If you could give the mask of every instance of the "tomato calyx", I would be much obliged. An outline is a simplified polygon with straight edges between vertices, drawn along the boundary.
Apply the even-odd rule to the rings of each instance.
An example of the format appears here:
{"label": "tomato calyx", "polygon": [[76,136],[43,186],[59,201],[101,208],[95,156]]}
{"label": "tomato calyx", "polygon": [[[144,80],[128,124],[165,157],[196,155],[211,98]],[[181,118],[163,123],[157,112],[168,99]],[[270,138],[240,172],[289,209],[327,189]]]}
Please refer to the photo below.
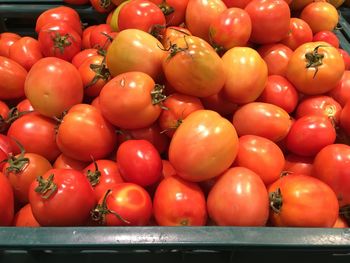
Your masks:
{"label": "tomato calyx", "polygon": [[59,32],[53,31],[50,32],[54,33],[51,37],[52,40],[54,44],[54,50],[58,49],[62,55],[64,52],[65,48],[73,44],[72,43],[70,40],[70,39],[74,41],[75,41],[72,35],[68,34],[68,33],[62,36]]}
{"label": "tomato calyx", "polygon": [[274,192],[269,193],[269,197],[270,207],[275,213],[279,214],[281,212],[282,204],[283,204],[282,195],[280,188],[276,188],[278,189]]}
{"label": "tomato calyx", "polygon": [[93,160],[94,166],[95,167],[95,171],[88,170],[87,173],[87,177],[90,183],[93,187],[97,185],[98,183],[99,185],[101,173],[98,168],[98,166],[95,160]]}
{"label": "tomato calyx", "polygon": [[175,9],[166,2],[166,0],[163,0],[161,4],[158,5],[158,6],[162,11],[165,16],[167,16],[175,12]]}
{"label": "tomato calyx", "polygon": [[120,220],[126,224],[130,224],[130,222],[125,219],[117,213],[114,211],[110,210],[107,206],[107,199],[108,195],[113,191],[110,189],[108,189],[104,195],[102,203],[97,205],[91,212],[91,217],[93,221],[96,221],[104,225],[106,221],[106,215],[108,214],[112,214],[114,215]]}
{"label": "tomato calyx", "polygon": [[33,190],[38,193],[42,195],[40,196],[44,199],[47,199],[51,197],[53,193],[57,191],[57,184],[53,182],[54,178],[54,174],[51,174],[46,181],[42,176],[38,176],[37,178],[38,186]]}
{"label": "tomato calyx", "polygon": [[185,44],[186,42],[186,47],[182,48],[183,47],[178,47],[178,45],[176,43],[174,44],[171,43],[171,41],[169,41],[169,47],[167,48],[166,49],[158,46],[161,50],[166,51],[169,53],[169,54],[166,60],[168,61],[169,60],[173,57],[178,53],[180,52],[184,52],[189,50],[189,46],[186,40],[185,36],[184,35]]}
{"label": "tomato calyx", "polygon": [[312,52],[308,52],[305,54],[306,62],[307,60],[306,68],[314,68],[315,70],[315,72],[313,78],[315,78],[318,71],[318,67],[322,65],[323,63],[322,61],[324,57],[324,54],[318,53],[319,48],[322,47],[328,47],[324,45],[320,45],[316,47],[315,47],[313,51]]}
{"label": "tomato calyx", "polygon": [[95,75],[89,84],[85,87],[86,89],[92,86],[97,83],[98,80],[103,79],[101,80],[106,81],[109,79],[111,75],[106,65],[105,59],[100,63],[102,64],[90,64],[90,69],[94,71],[95,73]]}
{"label": "tomato calyx", "polygon": [[161,40],[163,37],[163,32],[166,27],[167,26],[157,24],[153,26],[152,27],[149,33],[153,36],[159,40]]}
{"label": "tomato calyx", "polygon": [[6,118],[4,119],[1,115],[0,118],[0,133],[3,133],[8,130],[8,129],[13,122],[22,116],[29,113],[34,112],[32,111],[24,111],[22,112],[18,111],[17,107],[14,107],[9,110],[9,111]]}
{"label": "tomato calyx", "polygon": [[16,140],[13,137],[13,139],[15,142],[19,147],[21,152],[19,156],[17,157],[16,157],[11,153],[6,161],[9,165],[6,169],[5,171],[6,175],[7,175],[12,172],[16,174],[17,174],[24,170],[28,165],[30,161],[29,158],[25,157],[24,158],[25,152],[25,150],[22,144],[21,144]]}
{"label": "tomato calyx", "polygon": [[151,92],[151,97],[153,106],[154,105],[159,105],[162,109],[167,110],[169,109],[163,105],[163,103],[167,98],[167,96],[165,94],[165,87],[164,85],[156,84],[154,88]]}

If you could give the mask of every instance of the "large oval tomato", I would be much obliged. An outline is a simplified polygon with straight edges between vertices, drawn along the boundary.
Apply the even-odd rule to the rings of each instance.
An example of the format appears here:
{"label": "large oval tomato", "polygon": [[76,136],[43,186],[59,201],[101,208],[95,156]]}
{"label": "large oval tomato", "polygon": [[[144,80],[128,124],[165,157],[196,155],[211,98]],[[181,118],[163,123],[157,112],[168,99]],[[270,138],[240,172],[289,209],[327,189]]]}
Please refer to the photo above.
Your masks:
{"label": "large oval tomato", "polygon": [[13,154],[12,144],[11,144],[13,140],[9,137],[3,134],[0,134],[0,172],[5,164],[5,161],[12,152]]}
{"label": "large oval tomato", "polygon": [[40,227],[40,225],[34,217],[30,204],[26,204],[28,205],[23,206],[15,215],[13,222],[13,225],[17,227]]}
{"label": "large oval tomato", "polygon": [[0,208],[1,212],[0,219],[0,226],[10,226],[12,222],[14,215],[14,198],[13,191],[11,185],[5,175],[0,172],[0,190],[1,194],[0,203]]}
{"label": "large oval tomato", "polygon": [[269,200],[266,188],[260,177],[252,171],[243,167],[236,167],[228,170],[218,179],[210,191],[208,196],[207,203],[209,217],[218,225],[223,226],[264,226],[266,223],[269,216]]}
{"label": "large oval tomato", "polygon": [[5,32],[0,34],[0,56],[9,57],[9,50],[11,46],[12,45],[18,40],[22,37],[21,36],[17,34],[8,32]]}
{"label": "large oval tomato", "polygon": [[82,102],[84,89],[81,78],[77,69],[71,64],[61,59],[52,57],[48,57],[40,60],[32,67],[25,81],[25,94],[33,106],[35,110],[44,115],[49,117],[60,116],[65,111],[74,105]]}
{"label": "large oval tomato", "polygon": [[338,83],[328,94],[328,95],[332,97],[343,107],[350,98],[350,71],[346,70],[343,75],[341,79]]}
{"label": "large oval tomato", "polygon": [[228,8],[234,7],[238,7],[239,8],[244,9],[245,7],[251,0],[222,0]]}
{"label": "large oval tomato", "polygon": [[192,35],[188,29],[182,27],[176,26],[168,26],[164,31],[161,41],[165,49],[167,49],[179,38],[184,38],[184,37]]}
{"label": "large oval tomato", "polygon": [[78,104],[73,106],[63,118],[57,131],[56,141],[59,148],[64,154],[72,158],[82,161],[91,161],[91,158],[98,159],[105,158],[115,149],[117,141],[117,137],[113,126],[104,118],[99,110],[92,106],[87,104]]}
{"label": "large oval tomato", "polygon": [[297,174],[282,177],[269,187],[270,201],[270,221],[274,226],[287,227],[332,227],[337,219],[339,207],[337,199],[335,194],[331,188],[323,182],[313,177]]}
{"label": "large oval tomato", "polygon": [[280,41],[283,44],[287,46],[291,49],[294,50],[300,46],[301,45],[308,42],[312,42],[313,36],[312,30],[311,29],[309,25],[303,20],[302,19],[294,17],[290,19],[289,31],[285,37]]}
{"label": "large oval tomato", "polygon": [[156,190],[153,201],[154,217],[159,226],[203,226],[206,224],[207,218],[206,202],[205,197],[200,187],[195,183],[186,181],[176,176],[170,176],[161,181]]}
{"label": "large oval tomato", "polygon": [[174,167],[179,176],[187,180],[197,182],[216,177],[230,167],[236,157],[238,150],[238,138],[235,129],[232,124],[217,113],[209,110],[199,110],[190,114],[183,122],[176,131],[171,141],[169,149],[169,160]]}
{"label": "large oval tomato", "polygon": [[289,62],[286,75],[288,80],[302,93],[310,95],[315,95],[327,92],[334,88],[340,80],[344,72],[345,68],[344,62],[338,50],[325,42],[310,42],[302,45],[295,50]]}

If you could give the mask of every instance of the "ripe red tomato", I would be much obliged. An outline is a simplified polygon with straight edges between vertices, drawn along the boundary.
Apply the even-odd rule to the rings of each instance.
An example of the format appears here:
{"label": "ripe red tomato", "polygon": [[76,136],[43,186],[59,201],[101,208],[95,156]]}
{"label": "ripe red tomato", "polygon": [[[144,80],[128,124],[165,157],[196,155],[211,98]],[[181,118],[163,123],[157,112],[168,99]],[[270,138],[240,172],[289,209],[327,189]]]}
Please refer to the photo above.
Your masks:
{"label": "ripe red tomato", "polygon": [[166,25],[169,26],[177,26],[185,22],[185,16],[186,10],[189,0],[151,0],[149,1],[153,2],[158,5],[158,6],[162,11],[165,16],[166,20]]}
{"label": "ripe red tomato", "polygon": [[97,55],[99,55],[99,51],[97,49],[89,48],[81,51],[74,56],[71,63],[78,69],[83,62],[90,57]]}
{"label": "ripe red tomato", "polygon": [[292,120],[287,112],[281,108],[275,105],[267,103],[257,102],[253,102],[242,106],[234,113],[233,118],[233,124],[236,129],[239,136],[246,135],[255,135],[267,138],[275,142],[281,141],[285,137],[286,137],[292,124]]}
{"label": "ripe red tomato", "polygon": [[338,50],[340,53],[344,61],[345,66],[345,70],[349,70],[350,68],[350,56],[348,52],[340,48],[338,48]]}
{"label": "ripe red tomato", "polygon": [[294,50],[300,46],[301,45],[308,42],[312,42],[313,38],[313,34],[311,29],[309,25],[303,20],[302,19],[294,17],[290,19],[289,31],[287,35],[279,42],[287,46],[291,49]]}
{"label": "ripe red tomato", "polygon": [[235,7],[236,7],[244,9],[246,6],[251,0],[222,0],[228,8]]}
{"label": "ripe red tomato", "polygon": [[33,66],[27,76],[24,89],[26,97],[29,99],[35,110],[44,115],[49,117],[60,116],[65,111],[74,105],[82,102],[83,96],[83,86],[81,78],[77,69],[71,64],[61,59],[52,57],[48,57],[40,60]]}
{"label": "ripe red tomato", "polygon": [[278,42],[284,38],[287,34],[289,29],[290,19],[290,10],[288,4],[283,0],[254,0],[246,5],[245,9],[248,13],[251,19],[252,23],[252,31],[250,40],[255,43],[260,44],[266,44]]}
{"label": "ripe red tomato", "polygon": [[0,34],[0,56],[9,57],[9,52],[10,46],[14,44],[14,43],[22,37],[17,34],[8,32],[5,32]]}
{"label": "ripe red tomato", "polygon": [[110,25],[106,24],[99,24],[91,30],[90,37],[90,47],[98,49],[107,50],[113,39],[112,38],[112,29]]}
{"label": "ripe red tomato", "polygon": [[346,70],[343,75],[341,79],[333,89],[329,91],[328,95],[335,99],[342,107],[344,107],[346,103],[350,98],[350,71]]}
{"label": "ripe red tomato", "polygon": [[90,38],[92,30],[98,26],[96,25],[91,25],[84,29],[83,33],[82,34],[82,48],[84,49],[88,49],[92,48],[92,46],[90,42]]}
{"label": "ripe red tomato", "polygon": [[176,171],[175,169],[168,160],[162,160],[163,167],[162,174],[163,178],[168,178],[166,177],[174,176],[176,175]]}
{"label": "ripe red tomato", "polygon": [[339,40],[337,36],[331,31],[323,30],[325,31],[320,31],[316,33],[313,37],[313,42],[322,41],[326,42],[332,45],[333,47],[338,48],[339,48]]}
{"label": "ripe red tomato", "polygon": [[[63,118],[57,130],[56,141],[57,145],[62,152],[69,157],[82,161],[91,161],[91,158],[98,159],[105,158],[115,149],[117,141],[117,137],[113,126],[104,118],[99,110],[92,106],[87,104],[78,104],[73,106]],[[82,131],[84,132],[82,137]]]}
{"label": "ripe red tomato", "polygon": [[190,114],[177,129],[170,143],[169,150],[169,160],[174,167],[180,177],[193,182],[198,182],[218,176],[223,172],[230,167],[236,157],[238,150],[238,138],[234,126],[228,120],[221,117],[218,113],[208,110],[199,110]]}
{"label": "ripe red tomato", "polygon": [[310,176],[312,176],[313,162],[313,158],[309,157],[301,156],[293,154],[289,154],[285,156],[285,164],[284,171],[288,174],[302,174]]}
{"label": "ripe red tomato", "polygon": [[205,108],[205,109],[212,110],[217,112],[223,116],[232,115],[234,111],[238,108],[238,104],[233,103],[227,99],[222,89],[219,93],[213,95],[208,97],[201,98],[201,100]]}
{"label": "ripe red tomato", "polygon": [[346,134],[350,136],[350,105],[350,101],[348,102],[347,102],[341,112],[340,119],[340,126],[345,130]]}
{"label": "ripe red tomato", "polygon": [[11,99],[18,99],[24,96],[24,85],[27,75],[27,71],[19,64],[13,60],[5,57],[0,56],[0,99],[4,100]]}
{"label": "ripe red tomato", "polygon": [[[269,187],[268,191],[270,196],[270,221],[274,226],[285,227],[332,227],[337,220],[339,207],[337,197],[331,188],[323,182],[316,178],[304,175],[296,174],[282,177]],[[318,176],[315,172],[314,176]]]}
{"label": "ripe red tomato", "polygon": [[12,45],[11,46],[9,50],[9,57],[18,63],[22,66],[28,71],[29,71],[32,66],[33,65],[44,56],[42,54],[41,52],[39,42],[35,39],[31,37],[23,37],[17,41]]}
{"label": "ripe red tomato", "polygon": [[120,183],[106,192],[105,196],[101,198],[96,208],[92,212],[92,219],[99,222],[100,224],[110,226],[143,226],[148,225],[152,214],[152,201],[147,191],[140,186],[132,183]]}
{"label": "ripe red tomato", "polygon": [[269,216],[269,200],[267,190],[261,178],[255,172],[243,167],[236,167],[228,170],[219,178],[210,191],[208,196],[207,203],[209,217],[218,225],[223,226],[264,226],[266,223]]}
{"label": "ripe red tomato", "polygon": [[97,12],[102,13],[108,13],[114,9],[115,7],[112,1],[94,0],[90,0],[90,2],[93,7]]}
{"label": "ripe red tomato", "polygon": [[27,99],[23,99],[25,100],[20,101],[17,105],[16,107],[19,113],[20,112],[25,112],[34,111],[34,109],[29,100]]}
{"label": "ripe red tomato", "polygon": [[207,218],[206,202],[205,197],[200,187],[195,183],[186,181],[176,176],[170,176],[161,181],[156,190],[153,201],[153,211],[156,222],[161,226],[203,226],[206,224]]}
{"label": "ripe red tomato", "polygon": [[6,121],[7,118],[10,110],[6,103],[2,101],[0,101],[0,123]]}
{"label": "ripe red tomato", "polygon": [[12,139],[9,137],[3,134],[0,134],[0,171],[2,171],[2,169],[5,164],[5,160],[8,158],[9,154],[13,152],[12,146],[11,141],[12,143]]}
{"label": "ripe red tomato", "polygon": [[83,173],[79,171],[70,169],[51,169],[41,176],[40,176],[31,184],[29,192],[29,199],[33,214],[35,218],[41,226],[77,226],[84,225],[87,221],[91,211],[94,207],[96,203],[92,187]]}
{"label": "ripe red tomato", "polygon": [[54,162],[53,164],[53,168],[58,169],[68,169],[83,170],[88,164],[89,163],[77,160],[76,160],[67,156],[63,154],[60,154]]}
{"label": "ripe red tomato", "polygon": [[192,35],[188,29],[182,27],[174,26],[168,26],[164,31],[164,33],[161,39],[161,41],[165,49],[167,49],[179,38],[184,38],[184,37]]}
{"label": "ripe red tomato", "polygon": [[28,204],[24,206],[15,214],[15,216],[13,220],[13,226],[20,227],[40,227],[40,225],[34,217],[30,204]]}
{"label": "ripe red tomato", "polygon": [[0,206],[1,213],[0,220],[0,226],[10,226],[12,222],[14,215],[14,198],[13,191],[11,185],[5,175],[0,172],[0,193],[1,191]]}

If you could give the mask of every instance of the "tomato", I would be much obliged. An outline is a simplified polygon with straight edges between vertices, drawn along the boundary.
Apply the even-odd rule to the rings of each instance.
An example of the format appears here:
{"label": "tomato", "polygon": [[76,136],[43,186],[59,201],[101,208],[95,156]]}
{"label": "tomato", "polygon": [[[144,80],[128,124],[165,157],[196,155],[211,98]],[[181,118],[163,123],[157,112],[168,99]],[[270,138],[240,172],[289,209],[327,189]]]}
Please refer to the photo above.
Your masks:
{"label": "tomato", "polygon": [[285,161],[283,153],[279,147],[275,143],[268,139],[259,136],[251,135],[240,136],[239,141],[238,153],[235,162],[235,166],[245,167],[256,173],[262,180],[267,186],[277,180],[280,176],[285,164]]}
{"label": "tomato", "polygon": [[326,42],[330,44],[334,47],[337,48],[339,48],[339,40],[337,36],[331,31],[330,31],[324,30],[326,31],[320,31],[313,36],[313,42],[322,41]]}
{"label": "tomato", "polygon": [[250,18],[247,12],[242,9],[238,8],[230,8],[225,10],[213,19],[209,27],[209,33],[210,43],[217,49],[229,50],[231,48],[239,46],[245,46],[250,38],[252,27]]}
{"label": "tomato", "polygon": [[333,224],[333,228],[349,228],[349,226],[345,219],[343,217],[339,216],[338,217],[334,225]]}
{"label": "tomato", "polygon": [[347,135],[350,135],[350,117],[349,119],[350,113],[350,101],[346,103],[342,111],[341,110],[340,121],[340,125],[345,131]]}
{"label": "tomato", "polygon": [[68,169],[83,170],[88,164],[89,163],[77,160],[76,160],[67,156],[63,154],[60,154],[56,159],[53,164],[53,168],[60,169]]}
{"label": "tomato", "polygon": [[[154,80],[162,73],[162,63],[164,55],[162,44],[155,38],[146,32],[136,29],[127,29],[120,32],[112,42],[107,51],[106,59],[108,68],[112,76],[116,76],[122,73],[133,71],[140,71],[150,75]],[[139,62],[142,58],[142,63]]]}
{"label": "tomato", "polygon": [[234,103],[243,104],[251,102],[257,99],[264,89],[267,81],[268,71],[266,63],[264,61],[256,51],[247,47],[235,47],[226,52],[222,58],[225,68],[226,76],[226,80],[223,91],[227,98],[229,100]]}
{"label": "tomato", "polygon": [[17,41],[12,45],[11,46],[9,50],[9,57],[18,63],[22,66],[28,71],[29,71],[33,64],[34,64],[43,57],[40,49],[39,42],[35,39],[31,37],[23,37]]}
{"label": "tomato", "polygon": [[306,6],[302,11],[300,15],[301,19],[308,23],[314,34],[324,30],[331,31],[335,28],[338,22],[339,17],[337,9],[331,4],[327,2],[313,2]]}
{"label": "tomato", "polygon": [[336,86],[336,85],[340,80],[344,72],[345,68],[343,60],[338,50],[325,42],[310,42],[302,45],[295,50],[291,57],[288,65],[286,77],[296,88],[299,91],[308,95],[318,95],[329,91]]}
{"label": "tomato", "polygon": [[78,69],[84,86],[84,92],[86,96],[93,97],[97,97],[105,84],[110,80],[110,74],[106,66],[105,59],[102,55],[96,55],[86,59]]}
{"label": "tomato", "polygon": [[1,213],[0,220],[0,226],[7,226],[11,225],[14,215],[14,198],[13,191],[11,185],[5,175],[0,172],[0,193],[1,191],[0,206]]}
{"label": "tomato", "polygon": [[27,99],[23,99],[25,100],[20,101],[17,105],[16,107],[19,113],[20,112],[25,112],[34,111],[34,109],[29,100]]}
{"label": "tomato", "polygon": [[173,93],[164,103],[164,107],[167,109],[163,109],[161,114],[158,120],[161,129],[170,137],[172,137],[177,128],[188,115],[194,111],[204,109],[204,108],[199,98],[178,93]]}
{"label": "tomato", "polygon": [[82,26],[81,24],[79,15],[75,9],[65,6],[58,6],[60,7],[51,8],[46,10],[37,18],[35,30],[39,35],[40,30],[41,32],[42,27],[49,23],[59,21],[67,23],[69,25],[80,35],[82,34]]}
{"label": "tomato", "polygon": [[0,56],[9,57],[9,52],[10,46],[14,44],[14,43],[22,37],[17,34],[8,32],[6,32],[0,34]]}
{"label": "tomato", "polygon": [[199,110],[190,114],[177,129],[170,143],[169,150],[169,161],[174,167],[180,177],[189,181],[198,182],[218,176],[223,172],[230,167],[236,157],[238,150],[238,138],[235,129],[232,124],[217,113],[209,110]]}
{"label": "tomato", "polygon": [[92,46],[90,42],[90,38],[92,30],[98,26],[96,25],[91,25],[84,29],[82,36],[82,48],[84,49],[88,49],[92,48]]}
{"label": "tomato", "polygon": [[13,152],[11,141],[13,140],[9,137],[3,134],[0,134],[0,171],[2,171],[3,167],[5,164],[5,160],[8,158],[9,154]]}
{"label": "tomato", "polygon": [[342,108],[340,104],[332,98],[328,96],[311,96],[307,97],[300,102],[296,110],[295,116],[298,118],[308,115],[316,115],[321,116],[328,117],[332,123],[332,124],[336,125],[339,121]]}
{"label": "tomato", "polygon": [[350,71],[346,70],[342,76],[340,80],[334,88],[328,92],[328,95],[335,99],[342,107],[344,107],[346,103],[350,98]]}
{"label": "tomato", "polygon": [[303,9],[304,7],[313,2],[315,1],[313,0],[292,0],[291,5],[290,3],[291,10],[295,11],[299,11]]}
{"label": "tomato", "polygon": [[288,174],[302,174],[312,176],[313,162],[313,158],[309,157],[301,156],[293,154],[288,154],[285,158],[285,162],[284,171]]}
{"label": "tomato", "polygon": [[[117,137],[113,126],[104,118],[99,110],[92,106],[87,104],[78,104],[73,106],[63,118],[58,128],[56,139],[57,145],[62,152],[69,157],[82,161],[91,161],[91,158],[98,159],[105,158],[113,151],[116,146],[117,141]],[[82,136],[82,131],[84,131]]]}
{"label": "tomato", "polygon": [[[60,153],[55,141],[56,133],[56,122],[49,118],[43,116],[37,113],[31,113],[25,115],[14,121],[7,132],[7,136],[11,138],[15,138],[24,148],[27,152],[34,153],[38,154],[44,157],[50,161],[54,161]],[[20,150],[14,141],[11,141],[14,153],[14,154],[18,154]]]}
{"label": "tomato", "polygon": [[300,46],[301,45],[308,42],[312,42],[313,38],[313,34],[311,29],[309,25],[303,20],[302,19],[294,17],[290,19],[289,31],[286,35],[280,42],[281,43],[287,46],[291,49],[294,50]]}
{"label": "tomato", "polygon": [[350,146],[342,144],[333,144],[325,147],[317,154],[314,160],[313,167],[313,175],[327,184],[333,189],[337,196],[340,206],[349,205],[350,203]]}
{"label": "tomato", "polygon": [[210,25],[214,19],[220,15],[223,11],[227,9],[224,3],[220,0],[189,0],[187,5],[185,19],[185,23],[190,32],[195,36],[199,37],[206,41],[209,41],[209,29]]}
{"label": "tomato", "polygon": [[250,39],[253,42],[259,44],[266,44],[278,42],[284,38],[287,34],[289,29],[290,17],[290,10],[288,4],[283,0],[254,0],[246,5],[245,10],[249,15],[251,19],[252,25],[252,31]]}
{"label": "tomato", "polygon": [[64,2],[69,4],[76,5],[81,5],[89,3],[89,0],[63,0]]}
{"label": "tomato", "polygon": [[15,214],[15,216],[13,220],[13,226],[20,227],[40,227],[40,225],[34,217],[30,204],[28,204],[24,206]]}
{"label": "tomato", "polygon": [[177,26],[185,22],[185,18],[186,10],[189,0],[151,0],[149,1],[153,2],[158,5],[158,6],[162,11],[165,16],[166,20],[166,24],[169,26]]}
{"label": "tomato", "polygon": [[234,113],[233,118],[233,124],[239,136],[246,135],[255,135],[267,138],[275,142],[281,141],[287,135],[292,124],[291,118],[286,111],[279,107],[275,105],[267,103],[257,102],[253,102],[242,106]]}
{"label": "tomato", "polygon": [[228,170],[219,178],[210,191],[208,196],[207,203],[209,217],[219,226],[264,226],[266,223],[269,216],[269,200],[267,190],[261,178],[255,172],[243,167],[236,167]]}
{"label": "tomato", "polygon": [[235,7],[236,7],[244,9],[246,6],[251,0],[222,0],[228,8]]}
{"label": "tomato", "polygon": [[44,115],[49,117],[60,116],[62,112],[67,110],[74,105],[80,103],[83,98],[83,86],[81,78],[77,69],[71,64],[58,58],[48,57],[40,60],[32,67],[26,79],[25,86],[25,94],[33,106],[35,110]]}
{"label": "tomato", "polygon": [[127,1],[121,1],[123,2],[116,6],[118,7],[116,8],[112,11],[110,12],[112,13],[111,18],[109,22],[110,23],[105,23],[110,25],[112,29],[112,31],[118,32],[120,31],[118,25],[119,14],[121,9],[128,3],[131,1],[129,0],[125,0]]}
{"label": "tomato", "polygon": [[169,26],[164,30],[164,34],[162,37],[161,41],[165,49],[167,49],[179,38],[184,38],[184,37],[192,35],[189,30],[188,30],[185,28],[173,26]]}
{"label": "tomato", "polygon": [[238,108],[238,104],[233,103],[227,99],[222,89],[219,93],[213,95],[208,97],[201,98],[201,100],[205,108],[206,109],[215,111],[224,116],[233,114],[234,111]]}
{"label": "tomato", "polygon": [[101,111],[100,103],[99,98],[99,96],[96,97],[92,100],[91,105],[92,106]]}
{"label": "tomato", "polygon": [[8,115],[10,110],[6,103],[2,101],[0,101],[0,122],[5,121]]}
{"label": "tomato", "polygon": [[175,176],[176,175],[176,171],[169,161],[167,160],[162,160],[162,164],[163,168],[162,173],[163,178],[167,178],[171,176]]}
{"label": "tomato", "polygon": [[297,105],[298,101],[298,94],[294,86],[285,78],[281,76],[277,75],[269,75],[268,78],[267,83],[263,91],[260,96],[257,100],[263,102],[273,104],[280,107],[289,113],[293,112]]}
{"label": "tomato", "polygon": [[90,182],[93,187],[95,196],[97,202],[106,194],[107,190],[112,188],[117,185],[124,182],[123,178],[121,177],[117,163],[113,161],[109,160],[100,159],[90,164],[83,169],[84,174],[86,175]]}
{"label": "tomato", "polygon": [[323,182],[313,177],[297,174],[282,177],[269,187],[268,191],[270,195],[270,220],[274,226],[285,227],[332,227],[337,219],[339,207],[337,199],[335,194],[331,188]]}
{"label": "tomato", "polygon": [[293,52],[290,48],[282,44],[267,44],[269,45],[264,45],[262,46],[257,50],[260,55],[264,60],[265,61],[268,68],[268,75],[280,75],[284,77],[285,77],[287,69],[288,64]]}
{"label": "tomato", "polygon": [[172,176],[162,180],[156,190],[153,202],[153,211],[156,222],[161,226],[203,226],[206,224],[207,218],[206,202],[205,197],[200,187],[195,183],[186,181],[176,176]]}
{"label": "tomato", "polygon": [[115,7],[112,1],[96,0],[90,0],[90,2],[93,7],[97,12],[102,13],[108,13],[114,9]]}
{"label": "tomato", "polygon": [[70,169],[50,169],[31,184],[29,192],[29,199],[33,214],[35,218],[41,226],[80,226],[87,222],[91,211],[94,207],[96,203],[92,187],[87,179],[82,172]]}
{"label": "tomato", "polygon": [[18,63],[11,59],[0,56],[0,98],[5,100],[10,99],[15,99],[20,98],[24,96],[24,83],[26,79],[27,75],[27,71]]}
{"label": "tomato", "polygon": [[112,29],[110,25],[106,24],[102,24],[98,25],[91,30],[90,37],[90,46],[93,48],[107,50],[112,41],[113,40],[111,36],[112,32]]}
{"label": "tomato", "polygon": [[99,55],[99,51],[96,49],[89,48],[81,51],[74,56],[71,63],[72,63],[78,70],[81,65],[86,60],[90,57],[97,55]]}
{"label": "tomato", "polygon": [[344,61],[345,66],[345,70],[349,70],[350,68],[350,56],[348,52],[340,48],[338,48],[338,50],[340,53]]}
{"label": "tomato", "polygon": [[147,191],[140,186],[132,183],[120,183],[106,192],[105,196],[101,198],[97,206],[92,212],[93,220],[98,221],[100,224],[110,226],[144,226],[148,224],[152,215],[152,201]]}

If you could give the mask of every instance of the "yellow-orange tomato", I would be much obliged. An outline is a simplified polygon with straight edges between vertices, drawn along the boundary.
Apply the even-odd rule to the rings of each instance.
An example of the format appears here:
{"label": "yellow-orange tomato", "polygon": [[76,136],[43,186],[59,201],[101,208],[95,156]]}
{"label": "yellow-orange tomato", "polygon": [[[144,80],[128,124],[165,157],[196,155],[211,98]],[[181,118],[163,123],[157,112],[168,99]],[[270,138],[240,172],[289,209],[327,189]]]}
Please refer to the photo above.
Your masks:
{"label": "yellow-orange tomato", "polygon": [[295,50],[289,62],[286,75],[287,79],[301,92],[308,95],[313,95],[322,94],[331,90],[335,87],[342,77],[345,70],[344,60],[338,50],[325,42],[309,42],[302,45]]}
{"label": "yellow-orange tomato", "polygon": [[163,45],[166,49],[170,47],[172,43],[173,43],[179,38],[184,38],[184,37],[192,35],[188,29],[180,27],[174,26],[170,26],[172,27],[167,27],[165,30],[161,41]]}
{"label": "yellow-orange tomato", "polygon": [[169,161],[174,167],[179,176],[189,181],[196,182],[203,181],[217,176],[230,167],[236,157],[238,150],[238,138],[234,127],[228,120],[222,117],[216,112],[208,110],[199,110],[190,114],[177,129],[171,141],[169,149]]}
{"label": "yellow-orange tomato", "polygon": [[266,82],[267,82],[268,72],[267,66],[265,62],[257,52],[251,48],[245,47],[236,47],[227,51],[222,58],[225,66],[226,80],[223,90],[229,100],[235,103],[242,104],[252,102],[258,98],[264,89]]}

